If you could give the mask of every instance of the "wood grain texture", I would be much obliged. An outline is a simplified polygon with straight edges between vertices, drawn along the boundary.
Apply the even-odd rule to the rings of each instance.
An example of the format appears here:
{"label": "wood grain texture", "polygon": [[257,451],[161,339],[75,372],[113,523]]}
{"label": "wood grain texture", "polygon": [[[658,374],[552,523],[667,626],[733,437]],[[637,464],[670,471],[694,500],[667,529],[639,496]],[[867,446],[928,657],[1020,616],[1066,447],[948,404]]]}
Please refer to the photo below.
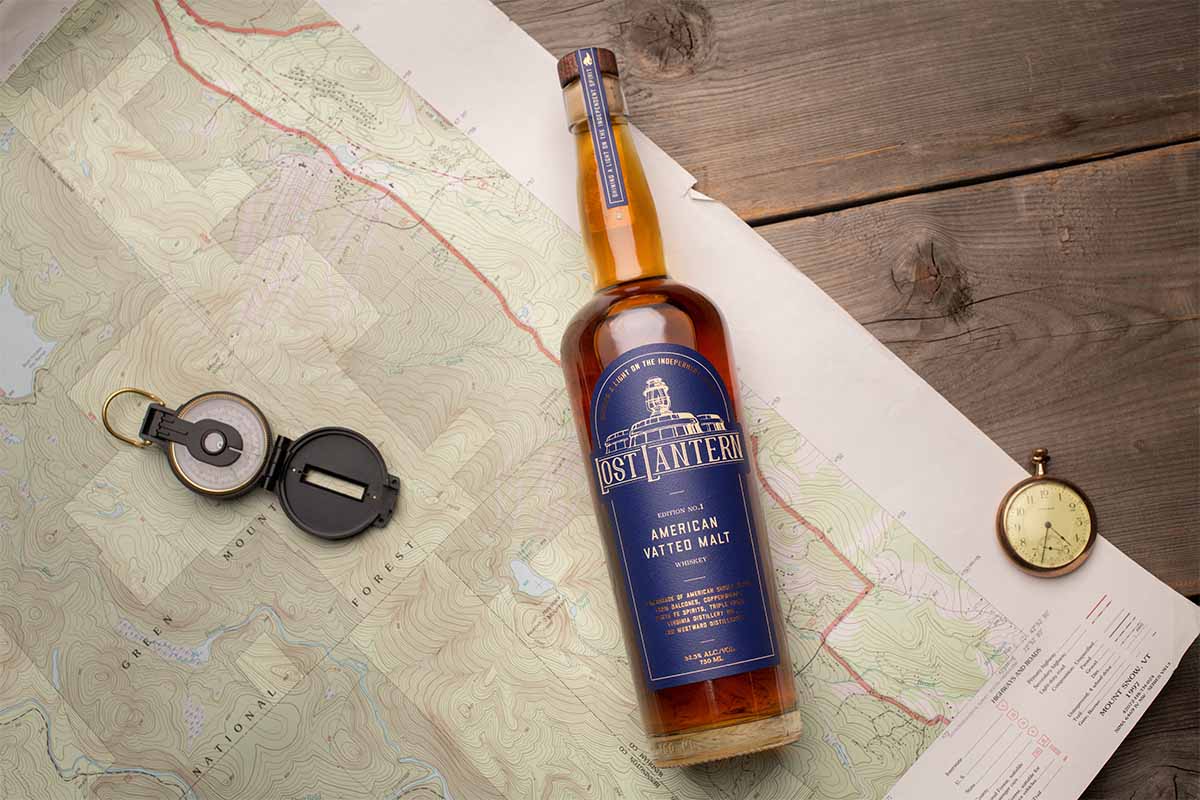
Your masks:
{"label": "wood grain texture", "polygon": [[[759,228],[766,238],[1006,450],[1022,462],[1036,445],[1049,447],[1052,470],[1079,483],[1096,504],[1101,531],[1136,561],[1187,595],[1200,594],[1200,145],[1189,144],[963,188],[933,192]],[[1193,645],[1175,676],[1083,796],[1091,799],[1200,800],[1200,646]]]}
{"label": "wood grain texture", "polygon": [[1095,503],[1101,532],[1135,560],[1186,595],[1200,594],[1200,204],[1200,145],[1190,144],[964,188],[924,194],[759,228],[761,234],[1015,458],[1025,463],[1033,447],[1046,446],[1051,454],[1050,470],[1078,483]]}
{"label": "wood grain texture", "polygon": [[920,1],[805,2],[752,0],[608,0],[550,3],[540,0],[499,0],[498,6],[555,55],[583,45],[607,46],[618,52],[630,111],[638,126],[698,178],[698,188],[750,220],[839,205],[933,186],[1186,139],[1200,134],[1200,3],[1190,0],[1163,2],[970,2]]}
{"label": "wood grain texture", "polygon": [[1083,796],[1084,800],[1198,800],[1200,794],[1200,645],[1197,641],[1186,653],[1179,667],[1141,719],[1094,780]]}
{"label": "wood grain texture", "polygon": [[[813,2],[726,0],[497,0],[500,7],[556,55],[582,45],[608,46],[619,53],[631,113],[640,127],[698,178],[698,187],[752,222],[850,207],[759,228],[774,245],[1015,458],[1024,461],[1035,446],[1052,452],[1051,470],[1079,483],[1096,503],[1101,532],[1137,561],[1188,596],[1200,592],[1200,145],[1183,143],[1200,135],[1200,4],[1191,0],[1115,2]],[[1200,800],[1200,644],[1194,644],[1162,692],[1083,797]],[[1115,153],[1129,154],[1062,169],[1037,170]],[[1006,179],[946,188],[1008,174]]]}

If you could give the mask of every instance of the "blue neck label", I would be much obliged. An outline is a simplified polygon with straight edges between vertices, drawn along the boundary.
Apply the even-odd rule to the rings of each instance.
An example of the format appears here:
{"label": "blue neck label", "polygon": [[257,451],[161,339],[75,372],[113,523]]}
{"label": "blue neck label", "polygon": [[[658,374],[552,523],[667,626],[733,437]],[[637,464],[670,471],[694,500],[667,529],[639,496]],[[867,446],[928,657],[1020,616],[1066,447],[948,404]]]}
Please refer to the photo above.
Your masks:
{"label": "blue neck label", "polygon": [[628,201],[619,156],[613,135],[606,92],[595,48],[586,48],[575,51],[589,127],[605,205],[607,209],[627,205]]}
{"label": "blue neck label", "polygon": [[690,348],[671,344],[653,344],[632,349],[605,367],[592,395],[592,464],[597,500],[610,518],[623,585],[613,589],[626,594],[649,689],[655,690],[732,675],[778,664],[780,644],[774,641],[766,592],[772,583],[759,550],[749,497],[752,488],[744,439],[725,382],[709,360]]}

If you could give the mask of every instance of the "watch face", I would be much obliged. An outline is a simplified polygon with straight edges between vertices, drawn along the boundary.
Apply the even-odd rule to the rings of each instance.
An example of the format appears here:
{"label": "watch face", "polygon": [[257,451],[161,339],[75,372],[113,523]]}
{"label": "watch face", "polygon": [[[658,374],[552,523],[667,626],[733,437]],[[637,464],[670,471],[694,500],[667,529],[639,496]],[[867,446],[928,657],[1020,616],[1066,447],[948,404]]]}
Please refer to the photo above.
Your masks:
{"label": "watch face", "polygon": [[1015,488],[1002,510],[1000,535],[1007,542],[1012,554],[1022,563],[1036,570],[1057,570],[1081,558],[1087,550],[1093,536],[1094,520],[1087,502],[1075,488],[1054,479],[1040,479]]}

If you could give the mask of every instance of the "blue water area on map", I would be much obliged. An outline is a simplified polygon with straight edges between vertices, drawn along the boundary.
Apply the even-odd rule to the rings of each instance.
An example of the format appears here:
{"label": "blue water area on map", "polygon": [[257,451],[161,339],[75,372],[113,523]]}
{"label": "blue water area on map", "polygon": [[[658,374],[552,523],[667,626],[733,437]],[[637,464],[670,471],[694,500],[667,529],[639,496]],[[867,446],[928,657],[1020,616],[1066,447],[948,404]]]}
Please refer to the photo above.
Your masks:
{"label": "blue water area on map", "polygon": [[849,756],[843,744],[835,738],[828,734],[823,737],[825,742],[833,748],[839,760],[845,767],[850,768],[851,764]]}
{"label": "blue water area on map", "polygon": [[43,366],[57,343],[41,337],[36,328],[36,318],[16,305],[9,281],[0,286],[0,340],[5,344],[0,350],[0,396],[19,398],[32,395],[34,387],[34,377],[37,370]]}
{"label": "blue water area on map", "polygon": [[96,516],[108,519],[116,519],[124,515],[127,510],[123,503],[117,502],[111,510],[103,511],[98,510],[95,512]]}
{"label": "blue water area on map", "polygon": [[536,597],[544,596],[552,592],[555,588],[554,582],[540,575],[529,565],[524,560],[515,559],[510,562],[510,567],[517,581],[518,590],[525,594]]}

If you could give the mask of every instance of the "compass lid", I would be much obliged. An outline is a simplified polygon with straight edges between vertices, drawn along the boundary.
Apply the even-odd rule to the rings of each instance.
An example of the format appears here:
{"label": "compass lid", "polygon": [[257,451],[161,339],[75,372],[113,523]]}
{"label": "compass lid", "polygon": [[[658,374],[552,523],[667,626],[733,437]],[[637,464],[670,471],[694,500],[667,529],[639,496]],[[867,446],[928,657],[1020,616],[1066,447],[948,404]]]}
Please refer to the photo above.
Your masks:
{"label": "compass lid", "polygon": [[305,531],[322,538],[334,540],[354,536],[372,526],[382,527],[390,520],[398,497],[399,479],[389,474],[379,449],[360,433],[341,427],[324,427],[309,432],[293,442],[280,436],[271,456],[265,486],[278,495],[282,508],[291,521]]}

